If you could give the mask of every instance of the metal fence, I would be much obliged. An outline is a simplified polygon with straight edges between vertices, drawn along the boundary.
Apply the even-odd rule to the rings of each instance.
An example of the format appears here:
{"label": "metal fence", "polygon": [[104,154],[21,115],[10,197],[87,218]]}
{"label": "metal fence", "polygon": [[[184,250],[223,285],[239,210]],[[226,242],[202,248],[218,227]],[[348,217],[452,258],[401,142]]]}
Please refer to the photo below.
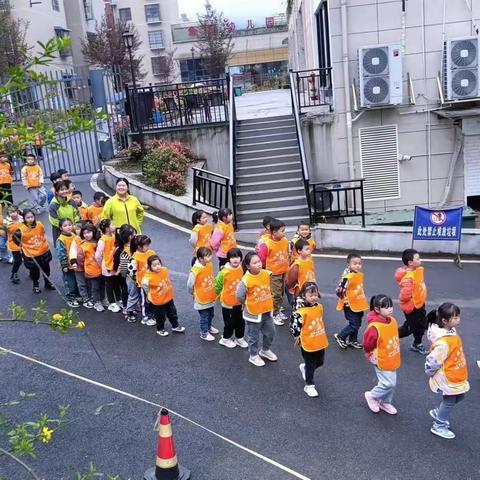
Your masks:
{"label": "metal fence", "polygon": [[316,69],[293,72],[295,77],[296,88],[300,110],[300,113],[304,113],[306,109],[313,107],[328,106],[331,112],[333,108],[332,68],[323,68],[321,69]]}
{"label": "metal fence", "polygon": [[207,80],[194,84],[188,83],[166,84],[162,85],[136,88],[127,87],[128,107],[132,124],[132,131],[136,132],[154,129],[176,128],[185,126],[228,123],[228,84],[226,79],[217,79],[213,80]]}
{"label": "metal fence", "polygon": [[197,168],[193,168],[194,177],[193,180],[193,206],[198,203],[209,206],[216,209],[224,208],[228,208],[229,206],[230,183],[229,178],[209,171]]}

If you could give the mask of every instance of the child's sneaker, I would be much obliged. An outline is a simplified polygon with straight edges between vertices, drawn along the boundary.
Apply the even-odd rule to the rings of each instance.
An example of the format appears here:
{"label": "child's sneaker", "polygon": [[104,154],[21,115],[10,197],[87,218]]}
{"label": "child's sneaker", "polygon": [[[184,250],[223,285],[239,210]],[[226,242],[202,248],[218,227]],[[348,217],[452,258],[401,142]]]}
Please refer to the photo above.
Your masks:
{"label": "child's sneaker", "polygon": [[146,321],[144,322],[142,318],[142,323],[144,323],[144,325],[149,326],[147,327],[155,326],[157,322],[156,321],[155,319],[148,317]]}
{"label": "child's sneaker", "polygon": [[128,312],[126,316],[125,317],[128,323],[135,323],[137,321],[137,317],[135,312]]}
{"label": "child's sneaker", "polygon": [[450,422],[448,421],[443,421],[438,418],[438,409],[436,408],[429,411],[430,416],[437,422],[440,423],[444,423],[448,429],[449,427],[450,429]]}
{"label": "child's sneaker", "polygon": [[255,355],[257,356],[250,356],[249,358],[249,362],[258,367],[266,366],[265,365],[265,363],[259,355]]}
{"label": "child's sneaker", "polygon": [[280,319],[284,321],[288,320],[288,316],[285,314],[283,309],[282,308],[278,314],[279,318],[280,316]]}
{"label": "child's sneaker", "polygon": [[299,365],[299,367],[301,374],[303,380],[306,381],[305,364],[306,363],[303,363]]}
{"label": "child's sneaker", "polygon": [[67,305],[71,308],[76,308],[80,307],[80,306],[79,302],[74,299],[72,300],[67,300]]}
{"label": "child's sneaker", "polygon": [[228,348],[234,348],[236,347],[236,343],[230,338],[226,338],[222,337],[219,341],[219,344]]}
{"label": "child's sneaker", "polygon": [[362,349],[363,347],[364,346],[357,341],[350,341],[346,344],[349,346],[355,349]]}
{"label": "child's sneaker", "polygon": [[202,340],[209,341],[214,341],[215,339],[215,337],[209,333],[205,334],[201,334],[200,337]]}
{"label": "child's sneaker", "polygon": [[259,353],[260,356],[267,359],[268,360],[274,362],[278,360],[278,357],[270,350],[265,350],[261,349]]}
{"label": "child's sneaker", "polygon": [[372,395],[370,391],[368,391],[364,394],[369,408],[372,412],[377,413],[380,411],[380,405],[378,401]]}
{"label": "child's sneaker", "polygon": [[304,392],[306,393],[308,397],[313,398],[318,397],[318,392],[316,389],[315,385],[306,385],[304,388]]}
{"label": "child's sneaker", "polygon": [[45,282],[45,289],[48,290],[52,290],[50,291],[56,290],[55,286],[50,282]]}
{"label": "child's sneaker", "polygon": [[276,326],[283,326],[285,323],[283,319],[282,318],[280,313],[277,313],[277,314],[273,316],[273,321]]}
{"label": "child's sneaker", "polygon": [[121,307],[119,307],[117,303],[113,303],[109,304],[108,307],[107,307],[109,311],[116,313],[121,311]]}
{"label": "child's sneaker", "polygon": [[423,345],[424,344],[417,344],[414,343],[410,346],[410,350],[418,353],[424,355],[428,355],[429,352],[427,351]]}
{"label": "child's sneaker", "polygon": [[379,406],[380,410],[382,410],[391,415],[395,415],[399,412],[397,410],[392,404],[381,401],[379,401]]}
{"label": "child's sneaker", "polygon": [[163,330],[157,330],[156,333],[158,335],[164,337],[168,336],[170,334],[167,331]]}
{"label": "child's sneaker", "polygon": [[216,328],[212,326],[211,326],[209,330],[209,333],[213,335],[220,333],[218,332],[220,331]]}
{"label": "child's sneaker", "polygon": [[337,343],[340,347],[340,348],[345,349],[347,348],[347,344],[344,340],[340,338],[338,333],[336,333],[335,332],[334,337]]}
{"label": "child's sneaker", "polygon": [[455,433],[449,430],[449,428],[443,425],[439,425],[435,423],[434,423],[430,430],[431,432],[432,433],[442,438],[447,439],[454,439],[455,437]]}
{"label": "child's sneaker", "polygon": [[94,305],[92,301],[88,300],[84,302],[83,305],[85,308],[90,309],[94,308]]}
{"label": "child's sneaker", "polygon": [[42,293],[41,292],[41,290],[38,286],[34,286],[33,289],[33,293],[38,294]]}
{"label": "child's sneaker", "polygon": [[96,302],[94,305],[94,309],[98,312],[103,312],[105,309],[101,302]]}
{"label": "child's sneaker", "polygon": [[235,341],[236,345],[237,345],[242,348],[248,348],[248,342],[243,338],[237,338]]}
{"label": "child's sneaker", "polygon": [[101,303],[102,303],[102,305],[106,308],[108,308],[110,305],[110,303],[107,298],[104,298]]}
{"label": "child's sneaker", "polygon": [[172,327],[172,332],[183,333],[185,332],[185,327],[182,326]]}
{"label": "child's sneaker", "polygon": [[20,278],[18,277],[18,273],[17,275],[16,273],[11,275],[10,280],[13,284],[20,284]]}

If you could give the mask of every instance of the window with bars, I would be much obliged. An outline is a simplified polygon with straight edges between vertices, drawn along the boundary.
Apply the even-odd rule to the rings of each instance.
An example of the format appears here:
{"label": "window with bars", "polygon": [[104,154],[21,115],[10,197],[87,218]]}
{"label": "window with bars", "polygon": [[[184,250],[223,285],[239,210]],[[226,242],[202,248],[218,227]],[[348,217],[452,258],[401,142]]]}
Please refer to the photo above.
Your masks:
{"label": "window with bars", "polygon": [[164,49],[164,45],[163,32],[159,30],[157,31],[150,31],[148,32],[149,44],[151,49]]}
{"label": "window with bars", "polygon": [[94,14],[93,9],[92,0],[84,0],[84,6],[85,18],[88,22],[88,20],[93,20],[94,18]]}
{"label": "window with bars", "polygon": [[60,0],[52,0],[52,9],[55,11],[60,11]]}
{"label": "window with bars", "polygon": [[118,12],[120,23],[125,23],[131,21],[132,21],[132,17],[131,10],[130,8],[120,8],[118,11]]}
{"label": "window with bars", "polygon": [[158,4],[147,4],[149,5],[145,5],[145,14],[146,22],[149,23],[157,23],[161,21],[160,10],[160,5]]}
{"label": "window with bars", "polygon": [[161,76],[166,74],[168,70],[168,66],[167,57],[163,56],[159,56],[157,57],[151,57],[152,71],[153,75],[156,75]]}

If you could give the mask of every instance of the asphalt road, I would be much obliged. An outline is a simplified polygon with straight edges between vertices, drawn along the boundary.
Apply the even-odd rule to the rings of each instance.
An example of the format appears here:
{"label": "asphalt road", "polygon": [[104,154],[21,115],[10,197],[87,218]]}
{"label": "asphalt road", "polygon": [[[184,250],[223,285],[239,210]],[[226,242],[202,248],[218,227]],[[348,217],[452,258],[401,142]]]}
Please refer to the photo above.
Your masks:
{"label": "asphalt road", "polygon": [[[452,264],[426,263],[426,275],[432,305],[450,298],[462,307],[461,330],[470,371],[471,391],[453,413],[452,428],[458,437],[450,442],[431,435],[428,410],[438,403],[425,381],[422,357],[408,350],[411,339],[402,339],[402,363],[394,402],[400,413],[395,417],[369,412],[362,394],[374,385],[376,375],[359,350],[340,351],[333,342],[327,350],[325,366],[315,374],[320,397],[314,400],[306,397],[298,368],[301,358],[293,343],[287,326],[277,328],[273,348],[280,360],[261,369],[249,365],[247,352],[238,348],[232,350],[199,339],[199,321],[185,287],[191,254],[186,234],[147,219],[144,231],[153,238],[153,246],[170,270],[176,293],[175,300],[182,324],[187,327],[187,334],[158,338],[154,328],[125,322],[121,314],[92,312],[84,309],[79,311],[88,328],[61,336],[41,326],[0,323],[0,346],[170,408],[186,418],[171,415],[179,460],[190,469],[194,480],[278,480],[300,478],[339,480],[471,479],[480,478],[478,455],[480,423],[480,372],[474,360],[480,359],[480,340],[478,284],[480,265],[468,264],[461,271]],[[157,438],[153,427],[159,407],[101,388],[9,354],[1,356],[0,411],[13,420],[30,420],[45,412],[54,418],[57,404],[71,404],[71,417],[80,420],[54,433],[51,444],[39,448],[38,458],[27,460],[41,479],[67,479],[93,462],[100,472],[118,474],[121,479],[141,479],[144,471],[154,465]],[[345,263],[341,259],[316,259],[319,284],[324,296],[325,320],[330,339],[345,324],[342,316],[335,312],[334,287]],[[384,293],[398,295],[393,277],[396,261],[364,261],[367,294]],[[20,287],[8,283],[9,267],[0,264],[0,303],[4,310],[11,300],[34,307],[31,285],[22,266]],[[15,465],[0,456],[0,474],[9,480],[22,480],[30,477]],[[41,294],[52,313],[62,307],[62,301],[54,291]],[[14,406],[4,403],[17,399],[20,390],[36,394]],[[91,192],[86,179],[75,181],[88,200]],[[87,414],[101,404],[116,402],[98,416]],[[54,280],[60,284],[59,270],[54,268]],[[222,326],[219,310],[214,324]],[[395,316],[404,320],[396,305]]]}

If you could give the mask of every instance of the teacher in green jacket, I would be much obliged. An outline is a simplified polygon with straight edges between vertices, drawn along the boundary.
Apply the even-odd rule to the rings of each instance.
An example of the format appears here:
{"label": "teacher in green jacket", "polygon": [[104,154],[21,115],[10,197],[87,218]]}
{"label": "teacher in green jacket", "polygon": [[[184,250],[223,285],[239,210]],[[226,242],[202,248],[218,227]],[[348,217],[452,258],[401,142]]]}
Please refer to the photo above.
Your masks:
{"label": "teacher in green jacket", "polygon": [[136,230],[137,234],[141,234],[141,228],[144,217],[144,209],[143,207],[137,198],[129,193],[129,183],[127,179],[123,178],[119,178],[116,182],[116,194],[106,201],[103,212],[103,218],[111,219],[116,228],[126,224],[131,226]]}

